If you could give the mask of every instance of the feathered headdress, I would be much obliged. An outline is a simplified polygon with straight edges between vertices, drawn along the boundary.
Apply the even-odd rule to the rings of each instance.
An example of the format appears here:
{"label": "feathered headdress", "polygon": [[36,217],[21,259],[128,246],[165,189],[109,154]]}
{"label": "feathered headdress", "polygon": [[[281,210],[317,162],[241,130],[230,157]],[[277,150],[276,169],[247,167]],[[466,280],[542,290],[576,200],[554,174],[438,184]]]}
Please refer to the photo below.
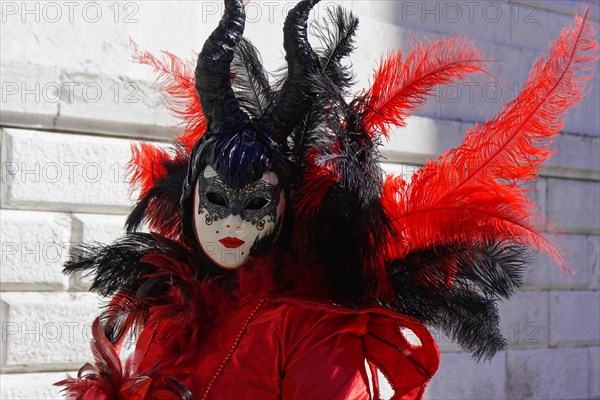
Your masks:
{"label": "feathered headdress", "polygon": [[[330,11],[324,23],[314,30],[322,46],[313,51],[306,38],[306,19],[317,0],[302,0],[289,14],[284,27],[287,73],[272,88],[254,46],[242,37],[244,16],[241,1],[227,0],[225,15],[200,54],[196,67],[166,52],[166,62],[136,49],[134,59],[157,68],[168,108],[182,118],[184,133],[175,139],[171,151],[145,143],[133,148],[132,183],[140,189],[140,199],[126,222],[130,237],[105,248],[95,248],[67,266],[67,271],[92,270],[105,271],[97,277],[92,288],[106,295],[118,294],[106,315],[110,339],[116,343],[131,326],[143,323],[149,305],[141,300],[148,295],[156,296],[156,282],[175,286],[185,272],[200,280],[207,278],[201,264],[190,271],[171,271],[160,277],[142,255],[151,252],[194,252],[186,232],[190,189],[203,163],[211,162],[234,184],[254,179],[269,168],[287,172],[289,231],[279,242],[300,257],[315,257],[324,267],[332,292],[341,297],[380,303],[439,328],[477,357],[490,357],[506,344],[498,328],[497,300],[508,297],[520,285],[522,272],[531,250],[540,250],[552,256],[560,265],[564,264],[553,246],[537,230],[533,220],[538,217],[534,204],[526,196],[529,184],[537,175],[539,166],[553,154],[547,147],[562,127],[561,115],[581,100],[586,82],[594,75],[590,63],[597,59],[597,47],[587,15],[577,17],[535,65],[520,95],[489,121],[468,131],[463,144],[428,162],[407,182],[400,176],[384,176],[379,166],[379,148],[393,126],[404,126],[408,117],[433,94],[436,86],[464,79],[467,74],[486,71],[486,62],[470,40],[456,38],[438,39],[426,44],[415,43],[406,55],[393,51],[382,60],[369,87],[348,101],[353,74],[343,61],[353,50],[358,18],[340,8]],[[259,146],[250,167],[236,151],[253,143]],[[143,222],[163,238],[134,233]],[[130,268],[118,269],[116,264],[129,257],[137,258]],[[217,150],[231,143],[229,159]]]}

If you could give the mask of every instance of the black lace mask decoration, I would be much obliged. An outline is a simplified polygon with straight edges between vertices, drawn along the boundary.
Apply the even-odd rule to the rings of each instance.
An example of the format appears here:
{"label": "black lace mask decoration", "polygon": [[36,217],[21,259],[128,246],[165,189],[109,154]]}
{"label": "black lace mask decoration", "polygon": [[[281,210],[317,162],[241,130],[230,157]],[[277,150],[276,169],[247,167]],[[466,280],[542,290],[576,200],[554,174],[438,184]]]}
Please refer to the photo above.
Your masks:
{"label": "black lace mask decoration", "polygon": [[277,210],[282,190],[282,186],[270,184],[262,180],[255,181],[242,188],[234,188],[228,185],[218,176],[206,177],[201,173],[199,177],[197,187],[199,198],[197,213],[206,210],[205,219],[206,224],[210,225],[215,221],[225,218],[230,215],[237,215],[256,226],[259,231],[264,229],[265,223],[277,221]]}

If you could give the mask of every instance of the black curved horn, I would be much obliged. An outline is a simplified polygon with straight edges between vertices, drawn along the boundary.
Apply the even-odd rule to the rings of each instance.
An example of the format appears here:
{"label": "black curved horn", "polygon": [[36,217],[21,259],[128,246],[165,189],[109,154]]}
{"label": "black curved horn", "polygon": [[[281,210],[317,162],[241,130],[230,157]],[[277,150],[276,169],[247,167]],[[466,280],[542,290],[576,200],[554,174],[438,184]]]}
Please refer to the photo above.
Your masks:
{"label": "black curved horn", "polygon": [[242,128],[249,122],[249,118],[239,107],[231,86],[230,75],[230,65],[234,56],[234,48],[242,37],[245,25],[245,12],[242,0],[224,0],[225,8],[224,14],[217,27],[207,39],[199,56],[195,73],[195,84],[203,112],[207,120],[207,132],[218,132],[224,130],[238,130]]}
{"label": "black curved horn", "polygon": [[306,112],[311,102],[306,89],[308,74],[312,71],[317,71],[319,66],[319,60],[308,41],[307,32],[307,21],[310,11],[320,0],[302,0],[288,12],[284,26],[284,48],[286,52],[286,59],[288,66],[288,76],[279,92],[273,109],[268,119],[272,129],[277,136],[276,140],[283,143],[291,130],[299,121]]}

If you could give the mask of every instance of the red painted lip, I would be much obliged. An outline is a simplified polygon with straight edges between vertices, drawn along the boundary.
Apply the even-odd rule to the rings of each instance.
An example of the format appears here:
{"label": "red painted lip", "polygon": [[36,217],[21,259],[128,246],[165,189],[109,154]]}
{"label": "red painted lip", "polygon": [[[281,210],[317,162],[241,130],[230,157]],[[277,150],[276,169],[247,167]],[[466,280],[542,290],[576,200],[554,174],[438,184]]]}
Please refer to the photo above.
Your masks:
{"label": "red painted lip", "polygon": [[237,238],[229,237],[225,237],[227,238],[220,239],[219,242],[225,247],[231,249],[235,249],[241,246],[246,242],[242,240]]}

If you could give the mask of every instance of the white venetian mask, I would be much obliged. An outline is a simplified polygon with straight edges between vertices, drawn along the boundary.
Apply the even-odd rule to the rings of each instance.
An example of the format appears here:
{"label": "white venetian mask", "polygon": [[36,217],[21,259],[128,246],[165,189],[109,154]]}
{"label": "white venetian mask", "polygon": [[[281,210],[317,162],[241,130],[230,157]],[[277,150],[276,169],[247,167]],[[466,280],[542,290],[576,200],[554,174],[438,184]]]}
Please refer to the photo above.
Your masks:
{"label": "white venetian mask", "polygon": [[278,176],[273,172],[265,172],[262,178],[239,189],[228,186],[211,166],[207,166],[200,175],[194,191],[194,228],[197,240],[200,244],[202,250],[215,264],[227,269],[236,269],[246,262],[253,248],[262,240],[274,241],[279,232],[285,206],[285,198],[282,187],[278,185]]}

